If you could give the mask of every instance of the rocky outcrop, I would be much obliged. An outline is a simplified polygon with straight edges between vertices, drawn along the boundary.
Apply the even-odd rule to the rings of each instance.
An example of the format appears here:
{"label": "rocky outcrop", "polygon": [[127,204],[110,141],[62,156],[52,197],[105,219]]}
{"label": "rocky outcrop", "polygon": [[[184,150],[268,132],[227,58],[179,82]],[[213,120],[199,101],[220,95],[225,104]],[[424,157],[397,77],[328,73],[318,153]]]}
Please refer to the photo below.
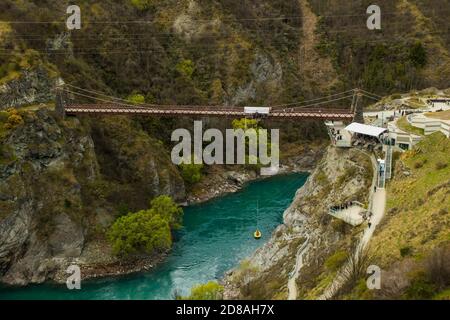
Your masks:
{"label": "rocky outcrop", "polygon": [[248,260],[251,267],[240,267],[229,272],[223,281],[225,288],[225,295],[226,299],[247,298],[262,299],[287,298],[287,287],[288,279],[294,269],[298,251],[307,239],[309,244],[303,255],[303,266],[299,273],[298,283],[301,288],[300,293],[303,297],[318,285],[317,281],[324,268],[324,260],[338,250],[352,247],[353,236],[359,229],[353,229],[328,215],[328,207],[351,200],[366,201],[372,177],[372,168],[369,156],[363,152],[355,149],[341,150],[329,147],[323,158],[311,175],[306,183],[297,193],[291,205],[284,213],[284,223],[275,230],[270,241],[256,251]]}
{"label": "rocky outcrop", "polygon": [[49,101],[54,101],[55,94],[54,90],[56,81],[56,78],[52,77],[47,69],[40,67],[29,70],[25,70],[21,73],[20,77],[0,86],[0,110],[23,105],[30,105],[42,103],[46,103]]}
{"label": "rocky outcrop", "polygon": [[175,33],[181,36],[188,41],[207,35],[212,31],[219,30],[222,25],[221,21],[217,19],[210,21],[204,21],[200,19],[201,15],[201,7],[195,0],[190,0],[185,11],[175,18],[172,27]]}
{"label": "rocky outcrop", "polygon": [[280,88],[283,75],[283,70],[281,64],[273,58],[263,53],[256,53],[254,59],[254,60],[250,66],[252,77],[250,82],[238,88],[235,93],[230,102],[231,105],[237,105],[250,99],[255,99],[257,95],[257,90],[263,86],[266,90],[274,91]]}
{"label": "rocky outcrop", "polygon": [[[151,198],[161,194],[168,194],[180,201],[185,198],[183,181],[165,153],[164,148],[128,120],[113,122],[99,121],[94,124],[103,135],[101,140],[99,131],[94,134],[87,119],[80,121],[76,118],[61,120],[54,117],[53,111],[42,109],[35,112],[27,111],[18,112],[24,122],[13,127],[1,121],[0,170],[0,282],[16,285],[23,285],[61,278],[68,265],[73,262],[88,266],[92,271],[92,275],[101,275],[103,269],[98,266],[108,265],[107,274],[113,273],[114,266],[120,265],[121,261],[112,256],[108,243],[104,239],[105,232],[120,211],[146,208]],[[112,158],[114,170],[105,165]],[[122,272],[126,272],[127,266],[121,266]],[[146,267],[152,263],[138,264]]]}

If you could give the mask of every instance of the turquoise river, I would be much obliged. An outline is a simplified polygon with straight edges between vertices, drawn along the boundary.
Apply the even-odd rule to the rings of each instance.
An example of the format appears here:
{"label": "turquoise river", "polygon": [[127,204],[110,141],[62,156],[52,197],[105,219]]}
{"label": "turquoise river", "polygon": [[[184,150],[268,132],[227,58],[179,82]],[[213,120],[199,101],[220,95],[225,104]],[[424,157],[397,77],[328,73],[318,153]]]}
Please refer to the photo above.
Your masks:
{"label": "turquoise river", "polygon": [[[292,201],[297,189],[305,183],[308,174],[291,174],[269,178],[251,183],[239,192],[227,195],[205,203],[184,208],[184,228],[176,234],[173,249],[165,261],[151,271],[128,276],[83,281],[81,290],[68,290],[65,285],[46,284],[15,288],[4,287],[0,289],[0,299],[140,299],[173,299],[175,291],[186,296],[192,286],[221,278],[226,271],[238,265],[241,260],[249,256],[260,246],[269,239],[272,232],[282,221],[282,214]],[[252,235],[257,225],[263,234],[262,240],[254,240]],[[255,212],[259,201],[259,215]]]}

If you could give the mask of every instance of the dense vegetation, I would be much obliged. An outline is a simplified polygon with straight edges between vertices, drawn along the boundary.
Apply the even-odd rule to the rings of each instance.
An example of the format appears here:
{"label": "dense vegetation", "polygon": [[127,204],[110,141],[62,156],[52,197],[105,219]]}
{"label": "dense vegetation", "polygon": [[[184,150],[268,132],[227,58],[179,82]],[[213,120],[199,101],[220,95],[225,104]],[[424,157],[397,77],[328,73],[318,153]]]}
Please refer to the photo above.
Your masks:
{"label": "dense vegetation", "polygon": [[108,233],[108,237],[111,242],[114,253],[121,256],[126,256],[143,253],[148,254],[164,251],[170,248],[172,244],[171,230],[181,228],[182,209],[177,206],[169,196],[160,196],[151,201],[150,205],[150,209],[128,214],[119,218],[111,227]]}
{"label": "dense vegetation", "polygon": [[211,281],[205,284],[194,286],[191,290],[190,296],[184,297],[180,297],[177,299],[186,300],[221,300],[223,297],[223,292],[224,288],[216,282]]}
{"label": "dense vegetation", "polygon": [[[129,0],[118,3],[108,0],[93,4],[88,1],[78,1],[82,14],[82,30],[67,32],[65,28],[65,7],[60,1],[49,0],[44,7],[37,1],[24,1],[5,0],[0,5],[0,19],[4,21],[49,21],[42,24],[20,24],[0,23],[1,50],[9,53],[0,55],[0,77],[2,83],[18,77],[23,70],[42,66],[52,75],[59,72],[67,82],[89,89],[95,89],[126,98],[132,95],[140,102],[157,103],[200,104],[204,103],[252,105],[281,103],[297,101],[330,91],[359,86],[382,94],[434,85],[449,84],[448,55],[449,41],[440,24],[432,22],[446,19],[445,12],[440,9],[443,3],[399,0],[378,2],[384,12],[393,13],[383,15],[382,30],[369,33],[365,27],[368,1],[351,2],[345,5],[331,1],[310,1],[311,11],[319,17],[317,25],[304,25],[310,18],[309,6],[302,7],[297,0],[283,1],[220,1],[216,0],[178,1]],[[300,51],[315,48],[322,58],[330,60],[335,71],[328,70],[322,60],[314,56],[304,58]],[[436,66],[436,59],[441,60],[439,77],[431,72]],[[313,70],[322,77],[304,75],[305,70]],[[318,37],[311,37],[308,32],[312,29]],[[128,23],[131,21],[145,21],[145,23]]]}
{"label": "dense vegetation", "polygon": [[[429,86],[447,87],[450,79],[450,61],[448,55],[450,43],[450,38],[445,28],[449,24],[444,22],[448,13],[440,8],[448,7],[450,3],[446,1],[399,0],[395,1],[381,0],[376,3],[381,8],[382,22],[381,30],[369,31],[363,26],[368,16],[363,14],[371,1],[357,1],[349,2],[344,5],[340,2],[328,1],[311,1],[315,13],[321,15],[318,32],[321,36],[321,40],[317,46],[318,50],[324,55],[332,57],[333,64],[341,76],[343,82],[353,87],[361,86],[374,92],[386,93],[402,92]],[[440,56],[441,63],[437,63],[434,56]],[[346,16],[348,12],[352,12],[352,16]]]}

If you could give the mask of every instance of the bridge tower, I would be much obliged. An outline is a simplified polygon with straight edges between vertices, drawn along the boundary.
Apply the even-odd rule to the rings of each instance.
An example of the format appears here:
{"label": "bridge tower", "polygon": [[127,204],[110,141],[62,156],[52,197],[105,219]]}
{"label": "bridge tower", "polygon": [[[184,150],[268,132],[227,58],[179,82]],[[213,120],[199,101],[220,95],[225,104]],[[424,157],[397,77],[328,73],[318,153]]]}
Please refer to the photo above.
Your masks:
{"label": "bridge tower", "polygon": [[55,100],[56,98],[55,105],[55,109],[57,117],[64,119],[65,115],[65,105],[63,81],[60,79],[57,84],[56,86],[55,93]]}
{"label": "bridge tower", "polygon": [[353,122],[364,124],[363,109],[362,105],[360,102],[362,95],[362,91],[361,93],[360,89],[355,89],[351,108],[354,115]]}

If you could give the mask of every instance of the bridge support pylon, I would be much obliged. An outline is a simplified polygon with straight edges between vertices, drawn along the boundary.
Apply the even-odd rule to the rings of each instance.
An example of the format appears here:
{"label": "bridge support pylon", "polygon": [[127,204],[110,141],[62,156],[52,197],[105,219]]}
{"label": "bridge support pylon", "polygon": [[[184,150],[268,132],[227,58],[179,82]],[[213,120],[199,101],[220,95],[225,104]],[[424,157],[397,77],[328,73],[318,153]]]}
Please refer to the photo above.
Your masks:
{"label": "bridge support pylon", "polygon": [[360,102],[362,95],[361,91],[359,89],[355,89],[355,92],[352,106],[352,110],[354,113],[353,123],[354,122],[364,124],[363,108]]}
{"label": "bridge support pylon", "polygon": [[56,97],[55,106],[56,116],[61,119],[64,119],[65,117],[65,110],[64,91],[62,86],[57,86],[55,92],[55,99]]}

